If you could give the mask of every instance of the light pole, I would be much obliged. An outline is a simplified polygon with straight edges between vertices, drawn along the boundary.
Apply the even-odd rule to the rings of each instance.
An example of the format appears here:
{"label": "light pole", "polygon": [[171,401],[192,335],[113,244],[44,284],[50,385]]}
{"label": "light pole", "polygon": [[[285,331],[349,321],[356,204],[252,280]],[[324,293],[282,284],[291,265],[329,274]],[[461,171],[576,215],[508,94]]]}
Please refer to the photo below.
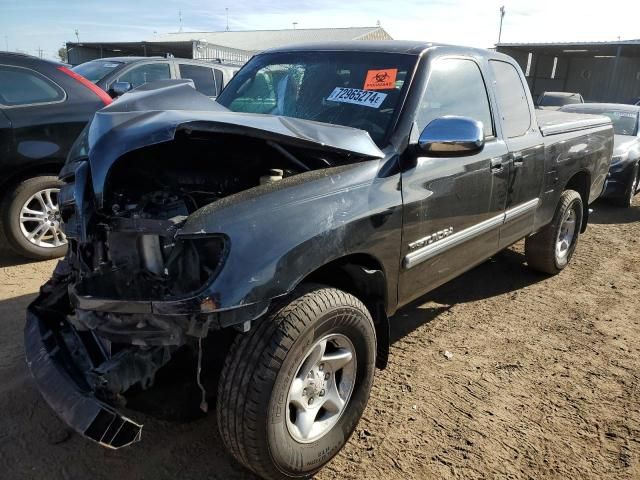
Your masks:
{"label": "light pole", "polygon": [[79,33],[78,29],[75,29],[75,35],[77,39],[77,43],[79,43]]}
{"label": "light pole", "polygon": [[292,22],[293,28],[293,30],[296,30],[296,25],[297,27],[298,22]]}
{"label": "light pole", "polygon": [[499,32],[497,45],[501,43],[501,38],[503,22],[503,19],[505,15],[506,11],[504,6],[501,6],[500,9],[500,17]]}
{"label": "light pole", "polygon": [[226,16],[226,31],[229,31],[229,9],[227,8],[225,8]]}

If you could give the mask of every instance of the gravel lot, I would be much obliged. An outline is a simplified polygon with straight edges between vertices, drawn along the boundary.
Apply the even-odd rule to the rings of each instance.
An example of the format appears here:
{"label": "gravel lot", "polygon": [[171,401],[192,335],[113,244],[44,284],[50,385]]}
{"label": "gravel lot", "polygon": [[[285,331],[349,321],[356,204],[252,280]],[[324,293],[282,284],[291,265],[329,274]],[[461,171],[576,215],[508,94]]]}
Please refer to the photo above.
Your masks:
{"label": "gravel lot", "polygon": [[[639,479],[640,469],[640,204],[625,211],[597,202],[587,234],[582,236],[571,266],[557,277],[549,278],[528,271],[520,243],[398,313],[392,322],[394,342],[388,369],[378,373],[367,410],[348,446],[318,475],[318,479],[367,478],[402,479],[410,478]],[[70,433],[50,411],[32,384],[22,357],[22,328],[25,308],[53,268],[55,262],[25,263],[5,252],[0,252],[0,320],[5,327],[0,338],[0,473],[2,479],[219,479],[252,478],[224,453],[213,416],[182,424],[136,416],[145,422],[142,443],[114,453]]]}

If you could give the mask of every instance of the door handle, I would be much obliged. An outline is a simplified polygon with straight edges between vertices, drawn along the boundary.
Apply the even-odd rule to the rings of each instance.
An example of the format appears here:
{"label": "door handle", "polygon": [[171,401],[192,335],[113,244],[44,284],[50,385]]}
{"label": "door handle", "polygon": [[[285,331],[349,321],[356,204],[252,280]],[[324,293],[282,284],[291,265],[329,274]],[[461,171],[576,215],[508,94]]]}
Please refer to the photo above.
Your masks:
{"label": "door handle", "polygon": [[524,156],[522,155],[523,154],[519,152],[517,153],[513,153],[512,156],[512,160],[515,167],[522,166],[523,164]]}
{"label": "door handle", "polygon": [[490,161],[490,168],[493,173],[497,173],[503,170],[503,162],[501,157],[496,157],[498,158],[492,158]]}

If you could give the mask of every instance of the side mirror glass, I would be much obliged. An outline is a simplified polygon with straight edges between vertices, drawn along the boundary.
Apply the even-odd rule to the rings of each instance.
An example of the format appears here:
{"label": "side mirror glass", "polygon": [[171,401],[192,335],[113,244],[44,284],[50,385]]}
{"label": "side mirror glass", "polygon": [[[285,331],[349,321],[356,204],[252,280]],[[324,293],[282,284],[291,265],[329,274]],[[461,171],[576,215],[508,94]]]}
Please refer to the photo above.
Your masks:
{"label": "side mirror glass", "polygon": [[418,144],[420,150],[429,155],[434,156],[446,156],[451,157],[471,155],[478,153],[484,148],[484,133],[482,123],[467,117],[451,116],[447,116],[435,119],[427,125],[419,137]]}
{"label": "side mirror glass", "polygon": [[115,98],[120,96],[129,91],[132,90],[132,85],[128,82],[114,82],[109,89],[109,93],[111,97]]}

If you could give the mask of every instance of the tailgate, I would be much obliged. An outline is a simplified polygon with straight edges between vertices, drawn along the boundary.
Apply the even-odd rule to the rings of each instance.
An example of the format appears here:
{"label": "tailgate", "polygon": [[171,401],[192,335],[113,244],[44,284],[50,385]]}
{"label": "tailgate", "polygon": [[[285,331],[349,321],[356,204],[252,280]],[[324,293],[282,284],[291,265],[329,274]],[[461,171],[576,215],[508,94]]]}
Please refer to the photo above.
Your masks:
{"label": "tailgate", "polygon": [[575,113],[570,113],[548,110],[536,110],[536,116],[540,130],[543,136],[555,135],[597,127],[606,126],[611,124],[611,120],[606,116]]}

